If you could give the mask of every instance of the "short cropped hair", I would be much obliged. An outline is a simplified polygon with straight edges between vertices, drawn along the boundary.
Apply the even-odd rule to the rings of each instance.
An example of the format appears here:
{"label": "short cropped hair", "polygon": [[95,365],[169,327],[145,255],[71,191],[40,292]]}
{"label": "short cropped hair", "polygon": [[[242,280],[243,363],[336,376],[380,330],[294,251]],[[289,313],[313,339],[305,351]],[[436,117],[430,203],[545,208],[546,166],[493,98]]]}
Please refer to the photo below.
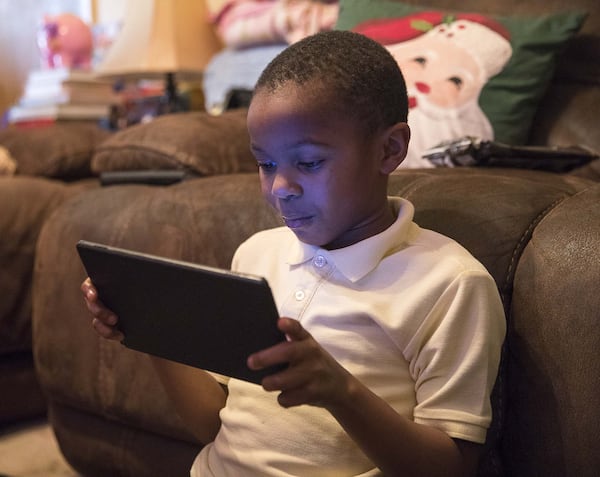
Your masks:
{"label": "short cropped hair", "polygon": [[363,123],[370,133],[407,120],[408,104],[406,84],[396,61],[386,48],[377,42],[357,33],[334,30],[315,34],[293,44],[284,50],[267,65],[256,83],[255,92],[263,91],[274,92],[290,82],[300,86],[316,81],[338,102],[336,106]]}

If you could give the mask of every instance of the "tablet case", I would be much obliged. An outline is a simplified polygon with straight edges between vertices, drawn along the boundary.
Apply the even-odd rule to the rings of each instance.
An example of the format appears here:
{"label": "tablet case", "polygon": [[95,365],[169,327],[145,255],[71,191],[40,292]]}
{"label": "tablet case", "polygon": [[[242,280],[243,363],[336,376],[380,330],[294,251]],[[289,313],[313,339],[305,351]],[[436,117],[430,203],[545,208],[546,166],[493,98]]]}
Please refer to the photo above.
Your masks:
{"label": "tablet case", "polygon": [[544,170],[557,173],[563,173],[584,165],[600,157],[596,152],[581,146],[560,147],[556,146],[516,146],[504,144],[494,141],[484,140],[469,135],[455,140],[445,141],[427,150],[422,154],[423,158],[429,160],[435,167],[477,166],[482,167],[505,167]]}
{"label": "tablet case", "polygon": [[277,329],[278,313],[269,286],[264,278],[159,257],[86,241],[78,241],[77,248],[81,259],[104,304],[115,312],[119,318],[119,327],[125,337],[122,343],[129,348],[228,376],[259,384],[262,378],[282,367],[253,371],[246,366],[247,357],[252,353],[284,341],[286,336]]}

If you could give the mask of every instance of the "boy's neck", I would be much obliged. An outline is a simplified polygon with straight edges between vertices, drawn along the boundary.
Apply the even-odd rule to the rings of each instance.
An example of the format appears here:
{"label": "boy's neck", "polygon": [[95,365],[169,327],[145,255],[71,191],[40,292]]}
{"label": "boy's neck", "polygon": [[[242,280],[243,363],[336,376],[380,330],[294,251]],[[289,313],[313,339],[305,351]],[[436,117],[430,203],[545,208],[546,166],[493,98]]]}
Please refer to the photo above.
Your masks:
{"label": "boy's neck", "polygon": [[[322,247],[327,250],[334,250],[350,246],[367,239],[380,233],[389,228],[396,221],[396,215],[391,204],[387,201],[386,207],[382,208],[379,215],[373,216],[372,220],[363,223],[354,229],[353,229],[344,234],[344,239],[336,240]],[[365,233],[365,229],[369,229],[369,233]]]}

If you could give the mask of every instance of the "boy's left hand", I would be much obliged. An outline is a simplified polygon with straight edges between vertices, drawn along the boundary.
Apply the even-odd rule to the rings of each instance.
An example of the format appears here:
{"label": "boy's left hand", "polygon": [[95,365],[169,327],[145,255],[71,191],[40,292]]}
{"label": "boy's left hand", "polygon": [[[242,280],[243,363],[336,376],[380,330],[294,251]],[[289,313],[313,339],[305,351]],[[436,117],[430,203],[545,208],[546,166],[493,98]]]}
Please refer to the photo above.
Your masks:
{"label": "boy's left hand", "polygon": [[257,370],[270,366],[287,362],[288,367],[282,371],[265,377],[262,381],[263,388],[268,391],[281,391],[278,400],[281,406],[288,407],[307,404],[326,408],[337,403],[345,397],[353,378],[334,358],[319,345],[309,332],[305,330],[298,321],[288,318],[279,318],[278,327],[288,337],[287,341],[253,354],[248,359],[248,366],[252,369]]}

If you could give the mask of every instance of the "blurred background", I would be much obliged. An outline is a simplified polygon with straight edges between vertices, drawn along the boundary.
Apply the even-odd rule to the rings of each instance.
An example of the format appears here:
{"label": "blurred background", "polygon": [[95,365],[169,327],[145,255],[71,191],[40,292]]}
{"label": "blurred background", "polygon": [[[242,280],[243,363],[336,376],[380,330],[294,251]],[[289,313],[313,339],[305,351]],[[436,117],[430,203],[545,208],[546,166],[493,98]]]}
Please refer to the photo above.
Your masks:
{"label": "blurred background", "polygon": [[123,18],[126,2],[119,0],[0,0],[0,66],[1,70],[0,81],[0,111],[4,111],[18,100],[22,93],[23,86],[30,71],[40,66],[40,54],[36,39],[38,30],[44,14],[55,14],[69,12],[79,16],[87,23],[104,27],[108,32],[112,28],[116,27]]}

